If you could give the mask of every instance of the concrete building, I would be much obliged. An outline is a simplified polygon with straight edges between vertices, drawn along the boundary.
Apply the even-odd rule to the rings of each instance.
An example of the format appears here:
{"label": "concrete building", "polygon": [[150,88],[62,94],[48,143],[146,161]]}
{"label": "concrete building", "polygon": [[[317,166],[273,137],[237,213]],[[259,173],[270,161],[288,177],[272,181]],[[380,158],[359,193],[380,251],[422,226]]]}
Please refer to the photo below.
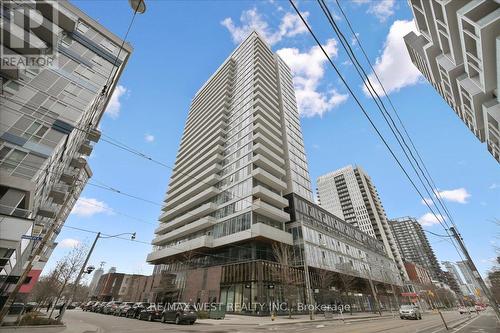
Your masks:
{"label": "concrete building", "polygon": [[415,263],[407,261],[405,261],[405,268],[408,274],[409,278],[410,281],[416,284],[423,286],[427,285],[432,284],[432,279],[429,271],[425,268]]}
{"label": "concrete building", "polygon": [[404,260],[418,264],[426,269],[430,272],[432,279],[437,280],[442,280],[442,271],[433,250],[423,229],[419,222],[415,218],[409,217],[403,217],[388,221],[390,226],[396,243],[400,253]]}
{"label": "concrete building", "polygon": [[362,168],[358,166],[354,167],[350,165],[345,167],[318,177],[317,182],[317,193],[320,206],[354,226],[358,228],[365,233],[383,243],[386,252],[395,262],[399,270],[403,280],[408,280],[403,261],[396,244],[383,207],[377,191],[370,178]]}
{"label": "concrete building", "polygon": [[[175,298],[185,301],[233,304],[227,311],[257,313],[255,302],[264,303],[282,300],[287,285],[275,274],[282,269],[297,278],[297,297],[304,302],[305,297],[303,260],[285,268],[277,262],[273,244],[285,244],[298,251],[307,247],[312,257],[317,255],[308,248],[322,247],[322,244],[299,245],[293,234],[309,235],[309,231],[293,227],[295,212],[290,206],[296,197],[314,206],[307,163],[290,69],[279,56],[275,54],[257,33],[253,32],[229,56],[193,98],[181,141],[156,235],[152,242],[153,250],[146,259],[155,266],[155,275],[164,275],[168,291],[161,296],[154,296],[157,301]],[[359,268],[358,276],[369,274],[368,258],[374,258],[373,275],[378,282],[401,285],[400,281],[391,259],[387,257],[375,239],[363,244],[360,237],[368,237],[342,221],[328,214],[330,229],[324,227],[323,236],[337,248],[323,252],[332,269],[339,269],[340,260],[332,254],[341,252],[346,264]],[[163,294],[157,285],[157,295]],[[365,244],[374,244],[374,249],[370,248]]]}
{"label": "concrete building", "polygon": [[148,255],[148,262],[159,264],[187,251],[222,248],[227,245],[244,242],[248,244],[248,249],[254,251],[263,243],[274,241],[292,244],[291,235],[285,231],[284,223],[291,217],[283,210],[288,204],[283,194],[296,192],[312,198],[298,113],[289,69],[281,59],[273,53],[257,33],[252,33],[228,58],[198,92],[193,99],[165,200],[166,204],[160,217],[160,225],[155,231],[157,236],[153,241],[154,251]]}
{"label": "concrete building", "polygon": [[462,299],[463,295],[462,289],[459,284],[455,278],[454,274],[448,271],[443,271],[443,282],[451,288],[451,289],[459,299]]}
{"label": "concrete building", "polygon": [[409,0],[419,34],[412,32],[404,37],[411,60],[415,65],[480,141],[486,142],[488,150],[496,160],[500,162],[500,108],[498,92],[500,61],[500,5],[498,1],[484,0],[463,0],[459,1],[445,0]]}
{"label": "concrete building", "polygon": [[464,294],[467,295],[477,296],[480,292],[482,289],[477,281],[474,277],[473,273],[468,264],[466,261],[457,261],[456,264],[459,268],[462,275],[464,279],[464,286],[463,288],[465,292]]}
{"label": "concrete building", "polygon": [[[57,229],[51,241],[55,239],[92,172],[86,160],[101,135],[97,127],[132,50],[126,42],[120,53],[121,40],[97,22],[67,1],[46,1],[26,2],[11,1],[2,3],[2,34],[0,79],[2,87],[0,96],[1,114],[0,139],[0,211],[2,222],[0,226],[0,283],[2,300],[17,281],[22,271],[21,264],[26,262],[26,257],[31,251],[34,242],[29,237],[43,237],[50,224],[57,223]],[[29,277],[38,277],[55,244],[47,246]],[[7,59],[36,59],[47,61],[50,65],[25,65],[21,63],[5,65]],[[40,23],[39,27],[28,29],[21,24],[27,21],[23,18],[28,17]]]}
{"label": "concrete building", "polygon": [[104,271],[102,267],[100,267],[94,271],[92,279],[90,284],[89,285],[89,294],[92,298],[92,296],[96,296],[95,293],[100,278],[104,273]]}

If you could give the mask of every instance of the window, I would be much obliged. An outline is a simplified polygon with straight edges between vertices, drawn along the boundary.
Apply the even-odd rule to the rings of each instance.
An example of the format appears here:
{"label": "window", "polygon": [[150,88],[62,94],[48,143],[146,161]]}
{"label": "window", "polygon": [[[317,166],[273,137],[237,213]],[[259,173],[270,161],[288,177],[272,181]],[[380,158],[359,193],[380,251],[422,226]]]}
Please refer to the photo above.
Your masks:
{"label": "window", "polygon": [[[4,169],[11,171],[15,169],[27,155],[27,153],[14,149],[6,147],[3,147],[2,150],[1,154],[5,156],[1,162],[0,161],[0,166]],[[11,151],[6,153],[5,148],[9,149]]]}

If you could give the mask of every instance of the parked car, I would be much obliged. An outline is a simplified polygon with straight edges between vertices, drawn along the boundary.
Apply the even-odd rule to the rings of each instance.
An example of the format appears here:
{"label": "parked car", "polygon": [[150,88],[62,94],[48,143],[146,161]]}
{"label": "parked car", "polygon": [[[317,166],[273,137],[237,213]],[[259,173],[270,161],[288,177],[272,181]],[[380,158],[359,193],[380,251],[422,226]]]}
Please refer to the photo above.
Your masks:
{"label": "parked car", "polygon": [[37,308],[38,307],[38,303],[34,302],[29,302],[25,304],[25,312],[30,312]]}
{"label": "parked car", "polygon": [[92,307],[96,302],[97,304],[97,301],[89,301],[87,302],[82,304],[81,307],[83,311],[90,311]]}
{"label": "parked car", "polygon": [[114,311],[124,302],[118,301],[109,301],[103,309],[102,313],[105,314],[114,314]]}
{"label": "parked car", "polygon": [[139,302],[137,303],[136,303],[127,311],[126,316],[128,318],[138,318],[139,313],[144,309],[150,306],[151,304],[147,302]]}
{"label": "parked car", "polygon": [[126,316],[127,311],[136,303],[132,302],[124,302],[115,310],[113,314],[116,316]]}
{"label": "parked car", "polygon": [[153,304],[148,307],[141,310],[138,316],[138,319],[143,320],[145,319],[149,321],[153,321],[159,319],[161,319],[163,311],[163,306]]}
{"label": "parked car", "polygon": [[422,315],[419,308],[417,306],[413,305],[401,305],[400,309],[399,310],[400,318],[403,319],[414,319],[419,320],[417,319],[422,319]]}
{"label": "parked car", "polygon": [[469,312],[468,308],[464,307],[459,307],[458,310],[460,314],[464,314],[469,313]]}
{"label": "parked car", "polygon": [[192,305],[185,303],[173,303],[165,306],[161,318],[162,323],[169,322],[175,322],[176,324],[187,323],[193,325],[197,318],[196,308]]}
{"label": "parked car", "polygon": [[478,312],[485,310],[485,309],[486,308],[481,305],[475,305],[475,311]]}
{"label": "parked car", "polygon": [[107,304],[107,302],[98,302],[100,303],[96,303],[92,308],[92,311],[98,313],[102,313],[103,309]]}

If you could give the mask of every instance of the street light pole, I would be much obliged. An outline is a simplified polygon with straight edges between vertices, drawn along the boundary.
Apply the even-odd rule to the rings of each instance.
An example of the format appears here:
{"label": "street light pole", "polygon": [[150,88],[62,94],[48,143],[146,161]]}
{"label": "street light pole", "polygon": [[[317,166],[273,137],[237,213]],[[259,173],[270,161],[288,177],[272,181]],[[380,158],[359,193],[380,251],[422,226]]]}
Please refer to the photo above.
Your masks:
{"label": "street light pole", "polygon": [[456,240],[460,247],[466,258],[466,265],[468,265],[472,272],[475,279],[482,289],[484,294],[487,298],[497,317],[497,320],[500,321],[500,311],[499,306],[479,273],[469,253],[464,244],[463,239],[454,227],[450,227],[450,230],[453,236]]}
{"label": "street light pole", "polygon": [[66,309],[68,304],[71,304],[75,296],[82,276],[86,269],[89,260],[92,254],[97,242],[99,238],[112,238],[127,234],[131,235],[131,240],[135,239],[135,237],[136,233],[125,233],[109,236],[101,236],[101,232],[98,232],[94,241],[81,268],[79,273],[74,283],[73,290],[71,294],[71,296],[68,302],[65,302],[64,306],[58,319],[61,321]]}

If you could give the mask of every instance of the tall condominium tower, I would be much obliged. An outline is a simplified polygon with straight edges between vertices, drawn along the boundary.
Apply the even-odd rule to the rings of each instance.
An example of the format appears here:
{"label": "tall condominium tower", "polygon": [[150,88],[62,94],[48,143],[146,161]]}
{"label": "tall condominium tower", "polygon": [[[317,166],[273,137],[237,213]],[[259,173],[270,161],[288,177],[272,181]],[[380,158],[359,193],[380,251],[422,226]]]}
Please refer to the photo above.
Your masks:
{"label": "tall condominium tower", "polygon": [[393,219],[389,221],[390,226],[399,251],[403,259],[403,260],[415,263],[427,269],[434,280],[442,281],[442,271],[426,235],[421,225],[415,218],[409,217],[403,217],[401,218]]}
{"label": "tall condominium tower", "polygon": [[189,251],[223,247],[230,244],[246,242],[250,251],[258,251],[260,241],[276,241],[292,244],[291,235],[285,231],[285,223],[291,218],[283,209],[288,203],[283,194],[294,192],[312,199],[311,187],[290,70],[282,60],[273,53],[257,33],[252,33],[226,60],[193,98],[166,196],[163,210],[153,243],[155,247],[147,260],[152,263],[164,263],[176,256]]}
{"label": "tall condominium tower", "polygon": [[[443,273],[447,273],[449,274],[445,274],[445,279],[449,280],[449,278],[446,278],[446,275],[450,276],[455,282],[456,286],[453,286],[454,282],[450,283],[447,281],[448,285],[459,295],[467,295],[469,294],[468,289],[465,285],[463,280],[461,276],[454,263],[447,261],[443,261],[442,264],[445,268],[447,270]],[[457,289],[458,286],[458,291]]]}
{"label": "tall condominium tower", "polygon": [[457,261],[456,263],[460,270],[464,279],[464,284],[471,295],[475,295],[477,290],[482,290],[482,289],[474,276],[473,272],[470,267],[467,261]]}
{"label": "tall condominium tower", "polygon": [[404,37],[411,59],[415,65],[481,142],[486,142],[489,151],[497,161],[500,161],[500,98],[498,94],[500,63],[500,5],[498,1],[486,0],[409,0],[419,34],[412,32]]}
{"label": "tall condominium tower", "polygon": [[384,210],[377,191],[370,178],[360,167],[354,167],[350,165],[340,169],[321,176],[317,180],[317,192],[320,205],[327,210],[371,236],[383,243],[387,254],[394,260],[404,280],[408,280],[407,274],[400,254],[394,239]]}
{"label": "tall condominium tower", "polygon": [[[56,233],[28,276],[31,283],[21,288],[21,293],[27,293],[36,281],[54,246],[53,241],[73,207],[92,172],[86,160],[101,135],[97,127],[117,82],[132,51],[131,46],[126,43],[120,53],[122,40],[67,1],[7,1],[2,3],[0,10],[2,18],[1,32],[2,36],[0,75],[2,88],[0,94],[1,123],[0,130],[0,215],[0,285],[3,298],[7,295],[23,271],[23,267],[36,239],[44,236],[50,225],[57,224]],[[34,20],[39,26],[23,25],[32,22],[26,18]],[[32,59],[34,63],[27,61],[23,63],[21,59]]]}
{"label": "tall condominium tower", "polygon": [[[353,275],[380,283],[386,288],[390,285],[402,285],[395,263],[385,254],[382,244],[331,214],[314,205],[299,118],[290,69],[280,57],[273,53],[258,33],[252,32],[224,62],[196,94],[192,101],[165,200],[165,204],[147,261],[155,265],[155,274],[166,277],[168,287],[157,293],[154,299],[159,302],[174,300],[210,302],[218,301],[228,305],[228,311],[236,312],[243,307],[249,312],[262,312],[254,302],[280,301],[289,288],[301,289],[293,294],[304,303],[305,290],[311,290],[312,283],[307,287],[306,268],[320,268]],[[276,254],[281,247],[293,250],[293,254],[287,252],[284,262],[278,260],[284,256]],[[295,280],[292,286],[285,284],[283,272]]]}

